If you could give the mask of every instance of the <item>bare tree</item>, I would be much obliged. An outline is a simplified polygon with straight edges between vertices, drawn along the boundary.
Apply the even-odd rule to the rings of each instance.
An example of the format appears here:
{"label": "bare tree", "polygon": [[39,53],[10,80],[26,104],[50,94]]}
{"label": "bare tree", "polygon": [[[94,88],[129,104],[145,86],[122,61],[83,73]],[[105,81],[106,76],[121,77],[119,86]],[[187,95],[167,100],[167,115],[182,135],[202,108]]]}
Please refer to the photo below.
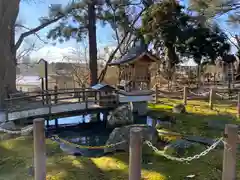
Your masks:
{"label": "bare tree", "polygon": [[70,56],[66,56],[65,55],[64,60],[67,60],[71,66],[70,72],[69,72],[72,76],[73,79],[78,85],[80,87],[84,86],[89,85],[89,80],[90,74],[89,63],[88,50],[88,46],[86,42],[87,41],[82,41],[82,45],[81,48],[77,48],[72,51]]}
{"label": "bare tree", "polygon": [[[128,29],[125,32],[119,33],[119,30],[117,29],[117,23],[115,22],[113,22],[113,27],[115,26],[116,28],[114,28],[117,46],[116,47],[111,53],[106,63],[105,67],[101,70],[98,80],[98,82],[102,82],[103,81],[106,74],[108,68],[108,64],[113,61],[117,54],[119,53],[120,54],[119,58],[120,57],[126,54],[127,51],[129,46],[134,40],[134,33],[133,31],[134,27],[141,16],[145,10],[146,9],[142,9],[133,19],[132,23],[130,24]],[[116,9],[112,9],[113,13],[115,10]]]}
{"label": "bare tree", "polygon": [[4,99],[6,96],[6,86],[9,92],[14,92],[16,89],[16,67],[17,61],[16,57],[17,51],[23,42],[25,38],[37,32],[51,24],[59,20],[64,17],[64,13],[59,13],[50,19],[43,18],[40,25],[25,32],[20,35],[19,39],[15,43],[15,30],[17,17],[19,12],[20,4],[20,0],[1,0],[0,3],[0,45],[1,62],[0,71],[0,107],[2,107],[4,103]]}

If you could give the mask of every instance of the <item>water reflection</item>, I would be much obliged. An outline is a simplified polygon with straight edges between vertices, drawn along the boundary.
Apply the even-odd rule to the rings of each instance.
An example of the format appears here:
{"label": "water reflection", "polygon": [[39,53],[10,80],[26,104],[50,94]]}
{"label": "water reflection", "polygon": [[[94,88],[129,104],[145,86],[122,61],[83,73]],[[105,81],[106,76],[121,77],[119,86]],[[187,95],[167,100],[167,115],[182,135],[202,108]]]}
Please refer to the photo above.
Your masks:
{"label": "water reflection", "polygon": [[[110,133],[111,133],[111,130],[104,127],[97,127],[99,128],[94,128],[87,130],[67,130],[59,132],[58,135],[59,137],[64,139],[75,144],[89,146],[100,146],[105,145]],[[101,156],[104,155],[104,150],[102,149],[89,149],[79,148],[79,152],[84,156],[91,157]],[[72,154],[70,149],[67,153],[65,150],[65,153]]]}
{"label": "water reflection", "polygon": [[[48,126],[54,126],[56,122],[57,119],[58,125],[64,126],[63,125],[69,126],[77,124],[93,122],[97,122],[97,114],[88,114],[86,115],[82,115],[67,117],[60,118],[49,120],[48,124],[50,125]],[[103,121],[103,115],[104,114],[100,113],[100,121]],[[47,125],[47,121],[45,121],[45,125]]]}
{"label": "water reflection", "polygon": [[[58,126],[63,127],[65,128],[58,128],[60,129],[54,133],[57,133],[59,137],[64,139],[75,144],[90,146],[100,146],[105,145],[107,140],[108,140],[109,136],[113,129],[110,129],[106,128],[105,123],[102,123],[101,122],[103,122],[103,115],[101,112],[100,116],[100,123],[94,123],[90,123],[93,122],[97,122],[98,118],[97,119],[97,114],[93,114],[74,116],[70,117],[58,118]],[[100,156],[104,155],[104,150],[100,149],[96,150],[86,149],[79,149],[79,150],[83,156],[92,157]],[[153,120],[150,116],[140,117],[138,116],[133,114],[134,120],[134,124],[146,124],[150,126],[152,126],[153,122]],[[49,125],[54,127],[55,125],[55,120],[49,120]],[[70,128],[70,126],[74,126],[75,125],[79,125],[75,127],[77,128]],[[71,154],[70,152],[66,152],[66,153]],[[61,150],[65,151],[64,149]],[[86,126],[83,125],[85,124]]]}

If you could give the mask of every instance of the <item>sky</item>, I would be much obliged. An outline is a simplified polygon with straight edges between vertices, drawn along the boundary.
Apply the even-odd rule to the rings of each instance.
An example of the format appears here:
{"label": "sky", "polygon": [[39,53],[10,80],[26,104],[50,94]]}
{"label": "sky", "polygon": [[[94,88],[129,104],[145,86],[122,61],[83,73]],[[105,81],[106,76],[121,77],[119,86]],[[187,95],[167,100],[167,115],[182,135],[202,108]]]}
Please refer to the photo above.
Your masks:
{"label": "sky", "polygon": [[[20,6],[20,10],[18,18],[18,21],[22,23],[29,28],[33,28],[38,26],[40,24],[39,22],[39,18],[47,15],[48,13],[48,6],[51,4],[56,4],[56,0],[39,0],[43,2],[37,3],[27,3],[23,1],[22,2]],[[43,44],[39,41],[41,48],[36,52],[31,53],[31,57],[35,59],[38,58],[43,58],[47,60],[48,61],[58,61],[63,59],[63,57],[72,52],[72,50],[83,46],[82,45],[81,43],[76,43],[76,41],[75,40],[71,40],[63,43],[57,43],[57,44],[53,46],[52,43],[49,43],[43,47],[42,48]],[[102,26],[98,24],[97,27],[97,37],[98,47],[101,51],[104,47],[108,46],[112,47],[115,45],[115,41],[112,37],[114,32],[113,32],[109,26],[102,27]],[[46,39],[46,36],[49,30],[56,25],[56,23],[52,25],[45,28],[38,33],[39,35],[42,39]],[[57,0],[59,4],[66,4],[67,0]],[[33,38],[34,40],[37,38]],[[30,40],[27,41],[31,41],[31,38]]]}
{"label": "sky", "polygon": [[[35,3],[27,3],[23,1],[20,6],[20,10],[18,20],[23,24],[29,28],[33,28],[39,25],[39,18],[48,15],[48,8],[50,4],[56,4],[56,3],[65,5],[69,0],[35,0],[41,2]],[[39,47],[41,48],[37,51],[35,51],[31,54],[31,58],[36,59],[42,58],[50,62],[57,61],[62,61],[63,57],[68,55],[75,49],[83,49],[81,44],[77,43],[74,39],[61,44],[58,43],[54,46],[50,43],[44,45],[38,41],[40,43]],[[98,47],[101,53],[104,53],[103,48],[108,46],[108,47],[112,48],[117,44],[113,38],[114,33],[109,26],[102,27],[99,23],[97,26],[97,37]],[[235,28],[231,27],[225,23],[227,16],[222,16],[215,20],[221,25],[224,30],[233,32],[233,34],[239,34],[239,30]],[[46,36],[49,30],[57,24],[54,24],[42,30],[38,34],[42,39],[46,39]],[[33,41],[34,38],[31,37],[29,41]],[[190,62],[187,64],[192,65],[195,63]],[[186,5],[187,0],[183,1]],[[235,51],[233,48],[233,52]]]}

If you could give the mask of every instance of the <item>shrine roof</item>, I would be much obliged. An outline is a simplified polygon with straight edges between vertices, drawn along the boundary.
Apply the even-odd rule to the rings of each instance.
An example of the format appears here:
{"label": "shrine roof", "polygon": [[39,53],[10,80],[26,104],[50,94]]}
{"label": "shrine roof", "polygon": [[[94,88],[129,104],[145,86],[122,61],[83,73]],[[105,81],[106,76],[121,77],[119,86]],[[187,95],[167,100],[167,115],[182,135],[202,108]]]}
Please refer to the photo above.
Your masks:
{"label": "shrine roof", "polygon": [[126,54],[121,58],[114,61],[108,64],[109,65],[111,66],[125,64],[130,64],[134,62],[139,59],[140,59],[139,57],[147,56],[153,61],[158,61],[159,59],[145,48],[142,46],[135,46],[137,47],[132,47],[128,52],[127,54]]}

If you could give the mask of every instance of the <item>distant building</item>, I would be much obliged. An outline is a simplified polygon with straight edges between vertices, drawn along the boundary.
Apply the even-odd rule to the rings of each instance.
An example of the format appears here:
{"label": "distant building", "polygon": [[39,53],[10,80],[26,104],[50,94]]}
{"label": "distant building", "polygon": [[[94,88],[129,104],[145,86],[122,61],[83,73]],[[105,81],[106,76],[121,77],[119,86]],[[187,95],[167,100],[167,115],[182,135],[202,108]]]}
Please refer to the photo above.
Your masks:
{"label": "distant building", "polygon": [[[60,89],[72,88],[76,88],[80,87],[84,84],[86,86],[88,86],[90,82],[88,65],[89,64],[57,62],[59,63],[50,63],[48,66],[48,85],[49,89],[53,89],[56,84]],[[28,64],[24,63],[17,65],[17,85],[19,90],[20,86],[22,89],[27,90],[27,89],[31,90],[35,88],[40,87],[41,89],[41,81],[39,77],[39,64]],[[114,85],[117,83],[118,77],[118,72],[116,68],[109,67],[107,72],[104,81],[105,82],[109,84]],[[100,66],[99,69],[99,74],[102,68]]]}
{"label": "distant building", "polygon": [[38,76],[25,76],[17,75],[16,82],[16,84],[17,90],[25,92],[41,90],[41,82]]}

